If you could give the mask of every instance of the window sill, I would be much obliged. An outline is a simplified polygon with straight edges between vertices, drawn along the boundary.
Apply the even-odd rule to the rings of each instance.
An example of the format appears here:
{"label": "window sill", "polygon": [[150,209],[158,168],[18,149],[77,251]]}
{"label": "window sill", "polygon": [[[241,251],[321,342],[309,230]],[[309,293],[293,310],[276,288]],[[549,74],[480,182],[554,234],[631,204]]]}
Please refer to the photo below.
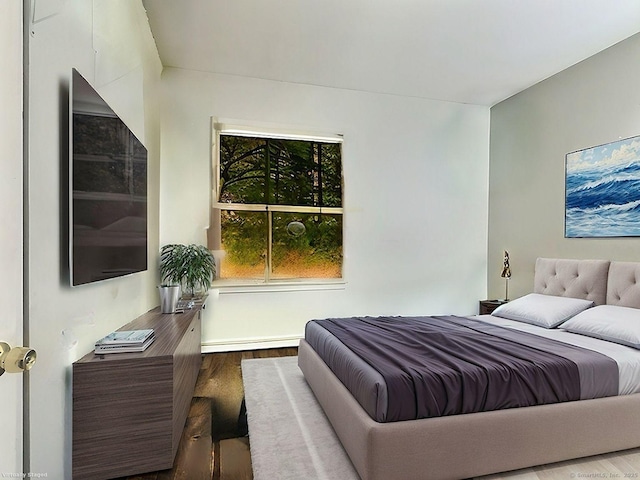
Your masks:
{"label": "window sill", "polygon": [[282,281],[281,282],[275,281],[268,283],[241,283],[237,281],[217,281],[213,283],[212,289],[218,290],[219,294],[254,293],[286,292],[303,291],[345,290],[346,282],[342,279],[337,279],[328,281],[316,280]]}

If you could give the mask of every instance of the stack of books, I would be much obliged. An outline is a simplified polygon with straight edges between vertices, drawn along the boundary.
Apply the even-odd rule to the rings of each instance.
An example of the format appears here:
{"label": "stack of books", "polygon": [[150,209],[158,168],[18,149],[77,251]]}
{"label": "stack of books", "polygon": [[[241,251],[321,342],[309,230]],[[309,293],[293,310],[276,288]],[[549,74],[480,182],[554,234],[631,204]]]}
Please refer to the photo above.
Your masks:
{"label": "stack of books", "polygon": [[143,330],[119,331],[113,332],[99,340],[95,344],[95,354],[115,353],[138,352],[142,352],[153,342],[155,338],[153,329],[141,329]]}

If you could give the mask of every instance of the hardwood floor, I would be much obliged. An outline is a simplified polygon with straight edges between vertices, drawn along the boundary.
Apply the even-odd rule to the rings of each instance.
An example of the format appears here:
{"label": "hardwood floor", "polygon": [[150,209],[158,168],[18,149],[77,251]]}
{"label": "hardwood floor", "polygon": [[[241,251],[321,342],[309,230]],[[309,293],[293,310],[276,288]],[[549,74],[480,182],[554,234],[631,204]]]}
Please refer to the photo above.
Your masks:
{"label": "hardwood floor", "polygon": [[297,355],[297,348],[274,349],[204,354],[187,422],[172,469],[135,476],[125,477],[119,480],[252,480],[252,474],[246,420],[241,414],[244,392],[241,373],[241,363],[243,359],[276,357]]}
{"label": "hardwood floor", "polygon": [[[297,355],[297,348],[278,349],[208,354],[204,355],[184,433],[180,443],[173,469],[119,479],[128,480],[252,480],[251,461],[246,427],[240,415],[244,391],[241,374],[241,360],[247,358],[264,358]],[[631,450],[530,468],[515,472],[490,475],[482,478],[489,480],[566,480],[570,478],[640,478],[640,448]]]}

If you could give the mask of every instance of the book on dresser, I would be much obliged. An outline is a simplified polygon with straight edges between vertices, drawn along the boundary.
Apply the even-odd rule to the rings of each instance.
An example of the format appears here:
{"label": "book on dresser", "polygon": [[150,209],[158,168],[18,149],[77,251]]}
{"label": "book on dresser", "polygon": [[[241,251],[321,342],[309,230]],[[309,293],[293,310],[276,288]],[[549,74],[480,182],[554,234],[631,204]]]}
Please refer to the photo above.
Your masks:
{"label": "book on dresser", "polygon": [[115,353],[142,352],[155,340],[154,329],[142,329],[139,330],[115,331],[95,342],[95,353]]}

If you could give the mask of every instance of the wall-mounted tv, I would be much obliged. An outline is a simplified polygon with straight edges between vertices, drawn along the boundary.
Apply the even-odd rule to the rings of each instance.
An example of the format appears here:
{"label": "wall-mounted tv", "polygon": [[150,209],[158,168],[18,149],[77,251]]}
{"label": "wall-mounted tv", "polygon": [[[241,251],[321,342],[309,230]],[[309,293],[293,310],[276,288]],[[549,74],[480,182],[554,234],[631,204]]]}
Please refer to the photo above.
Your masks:
{"label": "wall-mounted tv", "polygon": [[147,150],[131,131],[79,72],[73,69],[71,82],[70,149],[70,278],[73,286],[95,282],[147,270]]}

